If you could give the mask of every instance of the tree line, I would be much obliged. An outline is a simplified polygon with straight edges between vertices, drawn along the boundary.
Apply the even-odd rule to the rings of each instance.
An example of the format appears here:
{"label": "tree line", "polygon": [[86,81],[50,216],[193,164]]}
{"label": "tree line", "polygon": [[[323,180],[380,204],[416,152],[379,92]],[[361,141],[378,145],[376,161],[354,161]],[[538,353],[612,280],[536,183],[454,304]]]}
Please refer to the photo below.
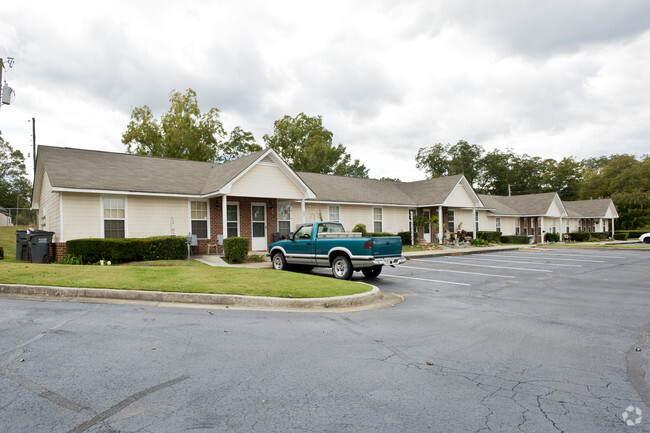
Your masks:
{"label": "tree line", "polygon": [[[458,174],[463,174],[478,192],[495,195],[517,195],[554,191],[564,200],[598,199],[608,197],[613,199],[619,213],[618,227],[630,229],[650,227],[650,156],[638,159],[628,153],[577,160],[573,155],[559,160],[514,153],[511,149],[486,151],[482,146],[462,140],[453,145],[439,143],[419,149],[415,157],[416,167],[430,178]],[[236,125],[228,134],[221,123],[219,108],[212,108],[203,113],[199,110],[196,92],[189,88],[184,94],[173,90],[169,95],[170,109],[157,120],[147,105],[133,108],[122,141],[128,153],[203,161],[226,162],[263,149],[251,133]],[[343,144],[333,144],[333,133],[323,126],[322,117],[301,113],[294,117],[287,115],[273,123],[273,133],[263,135],[263,144],[268,148],[274,148],[293,170],[319,173],[368,178],[368,168],[357,159],[353,159]],[[26,176],[24,156],[0,137],[0,207],[28,207],[31,188]],[[400,181],[395,178],[381,178],[385,180]]]}

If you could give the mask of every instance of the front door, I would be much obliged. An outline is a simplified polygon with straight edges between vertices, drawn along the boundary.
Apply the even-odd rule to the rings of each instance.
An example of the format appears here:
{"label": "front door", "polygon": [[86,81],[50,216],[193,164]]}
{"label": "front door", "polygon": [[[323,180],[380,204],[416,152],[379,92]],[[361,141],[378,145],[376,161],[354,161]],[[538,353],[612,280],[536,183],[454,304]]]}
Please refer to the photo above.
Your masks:
{"label": "front door", "polygon": [[253,204],[252,207],[252,251],[265,251],[267,248],[266,223],[266,204]]}
{"label": "front door", "polygon": [[[431,236],[430,225],[428,222],[424,227],[424,238],[427,243],[431,243]],[[431,210],[423,210],[423,214],[427,219],[428,220],[431,218],[430,211]]]}

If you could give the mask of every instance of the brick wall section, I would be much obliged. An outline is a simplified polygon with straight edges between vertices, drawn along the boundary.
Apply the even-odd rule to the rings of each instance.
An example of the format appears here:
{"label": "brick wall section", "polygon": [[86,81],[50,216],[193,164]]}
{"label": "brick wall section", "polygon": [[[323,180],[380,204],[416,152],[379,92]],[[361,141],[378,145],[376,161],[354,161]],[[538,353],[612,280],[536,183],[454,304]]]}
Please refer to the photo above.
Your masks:
{"label": "brick wall section", "polygon": [[58,243],[51,243],[49,249],[50,247],[49,253],[54,259],[57,262],[62,262],[65,257],[67,253],[67,250],[66,243],[62,242]]}

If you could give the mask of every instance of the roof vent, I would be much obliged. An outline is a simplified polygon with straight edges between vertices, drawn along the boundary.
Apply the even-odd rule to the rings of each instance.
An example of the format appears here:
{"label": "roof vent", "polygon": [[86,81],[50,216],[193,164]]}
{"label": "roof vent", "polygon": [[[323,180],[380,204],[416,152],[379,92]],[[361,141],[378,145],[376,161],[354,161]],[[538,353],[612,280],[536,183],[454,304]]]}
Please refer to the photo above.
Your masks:
{"label": "roof vent", "polygon": [[260,161],[260,164],[276,166],[277,165],[269,155],[268,155]]}

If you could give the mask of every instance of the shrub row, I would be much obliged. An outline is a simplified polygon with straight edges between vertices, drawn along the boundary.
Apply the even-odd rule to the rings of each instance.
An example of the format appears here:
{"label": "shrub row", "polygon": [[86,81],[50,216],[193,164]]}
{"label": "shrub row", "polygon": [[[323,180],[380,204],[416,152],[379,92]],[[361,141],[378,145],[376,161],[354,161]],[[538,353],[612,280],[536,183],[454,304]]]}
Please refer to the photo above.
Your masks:
{"label": "shrub row", "polygon": [[134,261],[163,260],[179,260],[187,257],[187,242],[185,237],[160,236],[162,237],[111,239],[78,239],[67,241],[66,246],[67,254],[80,258],[85,263],[95,263],[101,260],[109,260],[114,263]]}
{"label": "shrub row", "polygon": [[477,231],[477,238],[485,240],[489,242],[499,242],[499,241],[502,236],[502,232],[498,231]]}
{"label": "shrub row", "polygon": [[545,241],[548,242],[559,242],[560,240],[560,234],[558,233],[546,233],[545,236]]}
{"label": "shrub row", "polygon": [[397,235],[401,237],[402,241],[402,245],[411,245],[412,243],[412,235],[410,231],[407,231],[403,232],[399,232]]}
{"label": "shrub row", "polygon": [[630,238],[638,238],[642,235],[646,233],[650,232],[650,230],[644,230],[640,231],[630,230],[629,231],[625,230],[620,230],[622,231],[615,231],[615,234],[620,233],[627,233],[629,239]]}
{"label": "shrub row", "polygon": [[505,236],[501,236],[500,241],[501,243],[522,244],[528,244],[529,240],[528,236],[524,235],[507,235]]}
{"label": "shrub row", "polygon": [[627,240],[628,238],[628,233],[626,232],[615,232],[614,235],[614,239],[617,240]]}
{"label": "shrub row", "polygon": [[389,237],[396,236],[395,234],[387,232],[372,232],[368,234],[368,236],[373,237],[386,237],[391,236]]}
{"label": "shrub row", "polygon": [[590,237],[590,233],[588,232],[571,232],[573,233],[568,233],[570,241],[574,241],[579,242],[584,242],[588,241]]}

